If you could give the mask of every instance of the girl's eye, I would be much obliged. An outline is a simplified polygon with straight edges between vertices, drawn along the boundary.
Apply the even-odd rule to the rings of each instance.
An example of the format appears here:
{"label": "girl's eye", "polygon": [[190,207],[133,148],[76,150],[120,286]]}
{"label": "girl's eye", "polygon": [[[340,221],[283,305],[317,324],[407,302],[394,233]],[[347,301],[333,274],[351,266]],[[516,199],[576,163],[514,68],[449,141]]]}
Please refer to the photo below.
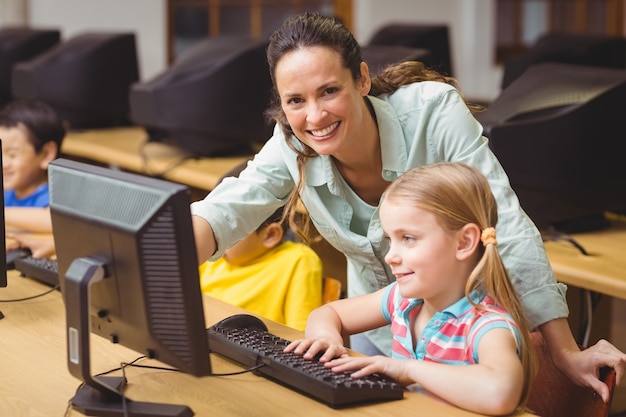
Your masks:
{"label": "girl's eye", "polygon": [[338,91],[338,88],[334,87],[329,87],[324,90],[325,95],[329,95],[334,93]]}
{"label": "girl's eye", "polygon": [[415,240],[416,240],[414,236],[404,235],[402,239],[405,243],[410,243],[408,244],[415,242]]}

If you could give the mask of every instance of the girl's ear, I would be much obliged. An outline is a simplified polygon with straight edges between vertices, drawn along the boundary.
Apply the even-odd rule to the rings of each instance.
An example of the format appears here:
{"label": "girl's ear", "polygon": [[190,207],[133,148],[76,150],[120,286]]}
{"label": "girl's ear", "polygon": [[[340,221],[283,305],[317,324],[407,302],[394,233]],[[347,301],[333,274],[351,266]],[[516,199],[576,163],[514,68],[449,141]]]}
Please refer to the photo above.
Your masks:
{"label": "girl's ear", "polygon": [[271,248],[279,244],[283,240],[284,232],[282,226],[278,223],[271,223],[267,226],[266,226],[262,233],[264,234],[263,241],[263,245],[268,248]]}
{"label": "girl's ear", "polygon": [[43,170],[47,170],[48,164],[52,161],[57,158],[58,154],[58,147],[56,143],[52,141],[45,142],[41,150],[38,155],[40,160],[40,168]]}
{"label": "girl's ear", "polygon": [[457,260],[465,260],[474,255],[476,251],[477,245],[481,244],[481,230],[476,224],[470,223],[462,227],[457,233],[458,240],[457,251]]}

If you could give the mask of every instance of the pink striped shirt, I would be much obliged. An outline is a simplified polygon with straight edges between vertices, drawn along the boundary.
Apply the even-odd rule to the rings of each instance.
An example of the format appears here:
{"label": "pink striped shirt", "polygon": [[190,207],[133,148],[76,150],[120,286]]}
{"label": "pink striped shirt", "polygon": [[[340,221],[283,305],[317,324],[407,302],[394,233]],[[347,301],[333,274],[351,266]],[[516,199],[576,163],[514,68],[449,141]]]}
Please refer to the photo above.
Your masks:
{"label": "pink striped shirt", "polygon": [[493,300],[487,296],[482,298],[476,293],[471,294],[473,300],[482,305],[489,307],[491,311],[479,310],[472,306],[468,299],[464,297],[444,310],[435,314],[424,329],[413,351],[413,338],[408,326],[412,323],[419,313],[423,304],[423,299],[407,299],[402,297],[397,289],[396,283],[392,283],[387,288],[384,295],[382,305],[382,313],[391,325],[391,331],[393,336],[392,357],[406,359],[419,359],[429,361],[460,365],[478,363],[478,345],[483,335],[490,330],[497,328],[513,329],[519,346],[520,340],[519,331],[511,316],[504,310],[494,305]]}

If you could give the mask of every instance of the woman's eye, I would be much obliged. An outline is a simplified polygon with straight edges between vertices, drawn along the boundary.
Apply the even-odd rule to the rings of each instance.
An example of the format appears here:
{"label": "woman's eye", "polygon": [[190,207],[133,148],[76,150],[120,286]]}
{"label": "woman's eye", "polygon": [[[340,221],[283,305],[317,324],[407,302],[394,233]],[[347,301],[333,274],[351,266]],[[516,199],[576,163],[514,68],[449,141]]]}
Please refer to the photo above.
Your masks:
{"label": "woman's eye", "polygon": [[302,99],[297,97],[292,97],[294,98],[290,98],[287,102],[288,105],[294,105],[302,103]]}
{"label": "woman's eye", "polygon": [[334,87],[329,87],[324,90],[325,95],[328,95],[333,94],[338,91],[338,88]]}

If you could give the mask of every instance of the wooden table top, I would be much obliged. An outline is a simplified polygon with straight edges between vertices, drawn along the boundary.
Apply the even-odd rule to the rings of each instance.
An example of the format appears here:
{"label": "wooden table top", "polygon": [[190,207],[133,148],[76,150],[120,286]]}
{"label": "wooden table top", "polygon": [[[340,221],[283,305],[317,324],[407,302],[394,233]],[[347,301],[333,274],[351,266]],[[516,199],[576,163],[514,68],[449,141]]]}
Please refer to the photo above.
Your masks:
{"label": "wooden table top", "polygon": [[71,132],[67,134],[62,143],[62,152],[69,157],[76,157],[127,170],[152,176],[160,177],[206,191],[212,190],[224,174],[252,157],[250,156],[212,157],[192,158],[185,152],[177,147],[162,143],[148,141],[148,135],[143,127],[133,126],[105,129]]}
{"label": "wooden table top", "polygon": [[[334,409],[253,373],[223,377],[215,376],[199,377],[177,372],[127,367],[126,375],[129,383],[127,394],[132,400],[189,405],[197,416],[293,416],[306,409],[306,416],[400,416],[415,415],[433,417],[469,417],[478,415],[450,405],[421,392],[406,392],[403,400],[372,404],[341,409]],[[15,417],[40,417],[63,416],[71,399],[80,382],[70,375],[66,365],[65,312],[60,291],[54,291],[41,297],[15,302],[0,302],[0,309],[5,315],[0,321],[0,379],[0,415]],[[128,362],[140,356],[137,352],[109,342],[98,336],[91,336],[92,374],[115,368],[123,361]],[[16,271],[9,271],[9,285],[0,289],[0,300],[19,299],[43,293],[48,287],[28,278],[20,277]],[[238,308],[205,296],[205,317],[207,327],[227,316],[243,312]],[[210,358],[214,372],[219,373],[241,370],[241,366],[212,353]],[[288,339],[301,337],[303,333],[277,323],[265,320],[270,331]],[[68,415],[75,416],[82,415],[73,409]],[[521,413],[516,415],[527,416],[531,414]]]}

